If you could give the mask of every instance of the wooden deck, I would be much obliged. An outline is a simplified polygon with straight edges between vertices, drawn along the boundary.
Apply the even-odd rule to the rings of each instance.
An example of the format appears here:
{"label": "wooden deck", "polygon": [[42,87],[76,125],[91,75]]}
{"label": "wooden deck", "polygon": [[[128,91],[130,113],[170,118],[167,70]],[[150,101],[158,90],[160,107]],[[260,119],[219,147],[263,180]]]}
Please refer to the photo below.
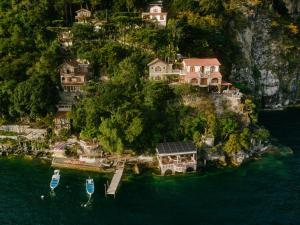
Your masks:
{"label": "wooden deck", "polygon": [[107,190],[106,189],[106,194],[109,195],[113,195],[115,197],[116,192],[121,181],[122,176],[124,171],[125,165],[125,161],[119,163],[109,186]]}

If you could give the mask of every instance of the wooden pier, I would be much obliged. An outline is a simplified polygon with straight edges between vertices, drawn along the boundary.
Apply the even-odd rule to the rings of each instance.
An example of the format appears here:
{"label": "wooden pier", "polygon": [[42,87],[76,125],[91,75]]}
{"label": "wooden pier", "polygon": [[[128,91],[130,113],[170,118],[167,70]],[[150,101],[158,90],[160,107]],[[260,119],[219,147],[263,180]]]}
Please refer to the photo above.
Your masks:
{"label": "wooden pier", "polygon": [[125,165],[125,161],[123,161],[118,163],[116,170],[110,184],[109,185],[106,191],[106,195],[113,195],[115,197],[118,187],[121,181],[122,176],[124,171]]}

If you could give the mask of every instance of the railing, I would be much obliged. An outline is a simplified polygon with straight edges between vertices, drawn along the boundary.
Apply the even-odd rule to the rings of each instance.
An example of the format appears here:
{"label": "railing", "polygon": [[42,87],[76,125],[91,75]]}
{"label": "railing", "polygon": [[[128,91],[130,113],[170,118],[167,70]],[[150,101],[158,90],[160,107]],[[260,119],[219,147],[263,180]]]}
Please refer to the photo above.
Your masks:
{"label": "railing", "polygon": [[166,164],[161,163],[163,162],[159,162],[160,166],[164,169],[175,169],[175,170],[179,168],[183,169],[187,169],[186,168],[195,166],[196,162],[195,160],[191,160],[193,161],[185,162],[181,162],[177,163],[177,162]]}

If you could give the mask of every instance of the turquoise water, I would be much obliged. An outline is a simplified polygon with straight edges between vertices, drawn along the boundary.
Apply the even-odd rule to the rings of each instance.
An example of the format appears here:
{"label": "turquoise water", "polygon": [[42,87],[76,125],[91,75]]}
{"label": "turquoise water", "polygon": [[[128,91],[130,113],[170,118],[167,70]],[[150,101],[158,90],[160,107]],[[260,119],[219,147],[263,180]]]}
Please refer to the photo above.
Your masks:
{"label": "turquoise water", "polygon": [[[260,160],[250,162],[237,169],[230,169],[210,171],[204,174],[196,174],[172,177],[134,176],[127,179],[122,185],[116,199],[105,199],[104,194],[104,184],[108,178],[104,175],[66,170],[61,170],[61,181],[53,196],[49,195],[49,182],[53,171],[48,164],[42,164],[38,161],[14,160],[0,159],[0,225],[10,224],[15,225],[79,225],[83,224],[92,225],[165,225],[169,224],[180,225],[186,224],[213,225],[268,225],[300,225],[300,109],[292,109],[287,111],[262,113],[260,121],[273,132],[272,133],[280,142],[293,148],[295,153],[291,156],[269,155]],[[85,192],[85,179],[89,176],[93,177],[95,182],[95,193],[87,207],[83,207],[88,198]],[[45,195],[44,201],[39,197]]]}

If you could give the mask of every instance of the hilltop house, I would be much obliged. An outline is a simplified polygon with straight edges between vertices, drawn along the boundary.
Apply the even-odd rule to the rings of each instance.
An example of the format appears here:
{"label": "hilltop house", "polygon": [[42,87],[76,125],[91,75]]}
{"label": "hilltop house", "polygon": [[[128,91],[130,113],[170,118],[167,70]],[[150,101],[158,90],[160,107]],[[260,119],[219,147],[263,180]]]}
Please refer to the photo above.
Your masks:
{"label": "hilltop house", "polygon": [[220,72],[220,63],[217,58],[193,58],[183,59],[182,63],[180,63],[175,69],[175,65],[167,63],[157,58],[148,64],[149,70],[149,78],[155,80],[162,80],[167,79],[170,75],[174,75],[178,77],[178,82],[182,83],[186,83],[197,86],[202,87],[208,87],[208,88],[212,86],[217,87],[219,91],[221,91],[222,81],[222,75]]}
{"label": "hilltop house", "polygon": [[80,92],[82,87],[86,82],[87,81],[90,74],[90,65],[88,61],[86,60],[82,60],[76,59],[78,60],[71,60],[66,62],[61,66],[60,71],[61,85],[63,88],[65,93],[66,92]]}
{"label": "hilltop house", "polygon": [[152,4],[151,3],[149,12],[143,12],[142,15],[142,19],[145,20],[152,20],[157,21],[158,24],[162,26],[166,26],[167,22],[167,14],[166,12],[162,12],[162,6],[159,2],[158,4]]}
{"label": "hilltop house", "polygon": [[83,9],[83,8],[78,10],[74,13],[76,13],[75,18],[76,22],[81,23],[87,23],[91,17],[92,15],[91,11],[87,9]]}
{"label": "hilltop house", "polygon": [[194,144],[190,141],[188,142],[171,142],[161,143],[157,145],[156,151],[160,169],[161,170],[161,174],[164,175],[169,171],[173,174],[175,174],[175,172],[180,172],[184,173],[190,171],[196,171],[197,167],[197,150]]}

